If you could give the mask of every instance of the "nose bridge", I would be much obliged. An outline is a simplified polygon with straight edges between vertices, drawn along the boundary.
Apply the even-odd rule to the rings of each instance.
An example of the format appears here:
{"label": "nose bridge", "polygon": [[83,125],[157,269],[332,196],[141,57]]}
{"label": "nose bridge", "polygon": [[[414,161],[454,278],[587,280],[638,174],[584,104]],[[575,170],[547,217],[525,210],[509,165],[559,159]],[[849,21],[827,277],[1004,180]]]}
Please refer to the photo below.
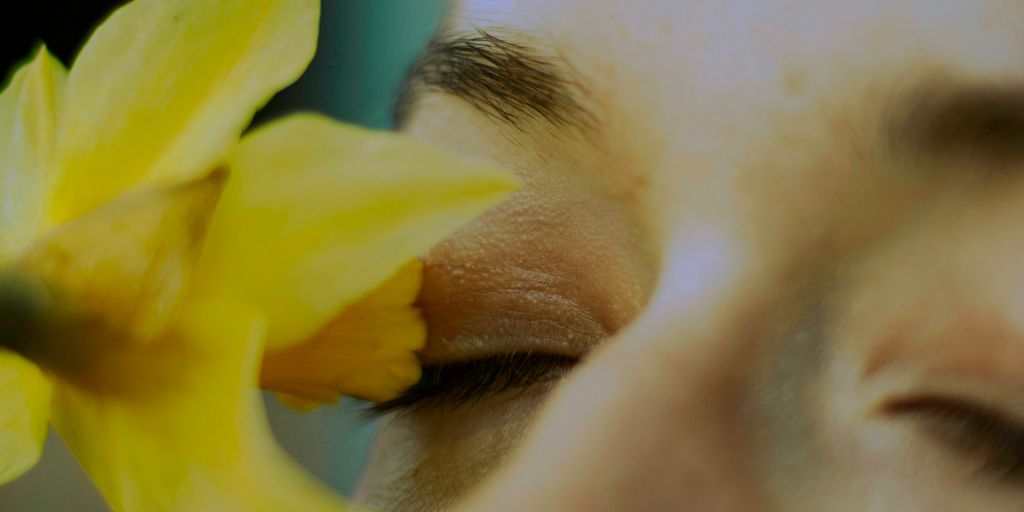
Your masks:
{"label": "nose bridge", "polygon": [[606,374],[620,375],[619,381],[631,389],[620,396],[643,397],[643,407],[631,406],[630,417],[645,424],[664,425],[651,430],[664,436],[637,443],[650,442],[650,451],[667,460],[662,465],[673,470],[668,484],[677,491],[672,502],[672,510],[765,510],[749,461],[753,451],[745,416],[747,383],[754,360],[753,353],[770,316],[769,279],[746,260],[747,251],[727,231],[705,225],[688,227],[689,234],[669,250],[656,294],[645,312],[600,354]]}

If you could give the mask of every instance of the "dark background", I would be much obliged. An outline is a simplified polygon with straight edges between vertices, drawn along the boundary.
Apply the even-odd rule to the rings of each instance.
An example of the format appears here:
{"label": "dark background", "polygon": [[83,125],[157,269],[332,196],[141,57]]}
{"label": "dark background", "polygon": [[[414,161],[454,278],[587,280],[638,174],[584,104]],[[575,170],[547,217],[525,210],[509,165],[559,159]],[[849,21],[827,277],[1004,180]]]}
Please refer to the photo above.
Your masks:
{"label": "dark background", "polygon": [[[7,83],[15,67],[31,57],[40,44],[45,44],[51,53],[69,68],[74,58],[95,27],[126,0],[114,1],[36,1],[30,0],[20,2],[19,8],[24,9],[15,16],[9,8],[5,14],[2,53],[0,68],[3,72],[3,85]],[[287,110],[301,109],[324,110],[318,107],[316,98],[303,97],[298,84],[282,92],[263,109],[255,121],[255,125]],[[327,0],[323,8],[328,9],[338,8],[339,2]],[[330,13],[324,13],[325,20]]]}
{"label": "dark background", "polygon": [[45,41],[50,50],[66,64],[70,62],[77,50],[96,24],[122,2],[110,1],[41,1],[30,0],[15,3],[19,7],[17,14],[10,4],[4,10],[3,30],[4,34],[0,65],[5,70],[10,70],[13,64],[25,59],[39,43]]}
{"label": "dark background", "polygon": [[[445,0],[322,0],[320,37],[317,55],[307,72],[297,83],[281,92],[257,115],[256,124],[291,111],[312,110],[323,112],[339,119],[378,128],[390,128],[390,110],[400,79],[441,19]],[[0,48],[0,74],[5,85],[14,66],[26,60],[41,42],[68,67],[93,29],[124,1],[80,0],[25,0],[8,4],[18,6],[17,15],[12,7],[2,10],[2,44]]]}

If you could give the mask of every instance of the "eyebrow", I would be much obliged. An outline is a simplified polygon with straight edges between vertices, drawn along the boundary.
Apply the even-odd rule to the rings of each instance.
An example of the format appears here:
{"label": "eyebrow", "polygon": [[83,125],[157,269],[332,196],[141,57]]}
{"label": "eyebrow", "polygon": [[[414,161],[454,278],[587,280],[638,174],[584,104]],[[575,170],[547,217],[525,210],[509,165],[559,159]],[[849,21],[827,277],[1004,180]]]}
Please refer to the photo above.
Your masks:
{"label": "eyebrow", "polygon": [[402,127],[419,98],[426,92],[442,92],[460,98],[487,116],[524,131],[529,120],[541,120],[559,128],[588,129],[596,117],[583,104],[584,89],[565,63],[524,44],[504,39],[484,30],[478,30],[472,34],[454,37],[442,34],[434,39],[411,69],[399,93],[392,115],[395,128]]}
{"label": "eyebrow", "polygon": [[931,83],[916,90],[899,103],[890,119],[888,134],[888,145],[894,154],[917,159],[926,158],[963,158],[996,165],[1024,160],[1024,87],[995,85],[965,86]]}

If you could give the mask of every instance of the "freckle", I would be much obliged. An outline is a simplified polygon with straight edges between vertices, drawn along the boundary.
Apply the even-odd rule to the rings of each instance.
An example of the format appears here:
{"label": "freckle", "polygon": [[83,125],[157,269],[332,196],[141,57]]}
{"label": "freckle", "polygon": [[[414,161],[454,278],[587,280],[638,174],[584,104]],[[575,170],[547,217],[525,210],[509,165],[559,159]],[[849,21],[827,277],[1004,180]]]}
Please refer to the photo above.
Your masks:
{"label": "freckle", "polygon": [[798,95],[802,93],[805,87],[805,78],[803,74],[795,70],[788,70],[784,77],[784,86],[787,93],[791,95]]}

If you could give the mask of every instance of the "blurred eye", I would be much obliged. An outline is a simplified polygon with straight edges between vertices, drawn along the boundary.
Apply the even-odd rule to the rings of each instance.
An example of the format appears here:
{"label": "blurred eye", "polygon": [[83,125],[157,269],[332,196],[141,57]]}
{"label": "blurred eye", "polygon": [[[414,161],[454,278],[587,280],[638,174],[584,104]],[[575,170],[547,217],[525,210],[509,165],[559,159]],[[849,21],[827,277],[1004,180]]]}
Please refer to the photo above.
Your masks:
{"label": "blurred eye", "polygon": [[468,405],[498,394],[522,390],[561,379],[577,364],[578,358],[556,355],[517,352],[496,355],[484,358],[425,366],[420,380],[400,396],[392,400],[376,405],[368,412],[372,415],[379,415],[394,411],[408,411],[426,407]]}
{"label": "blurred eye", "polygon": [[892,403],[886,406],[886,412],[899,416],[910,417],[918,421],[922,428],[939,443],[975,464],[982,473],[1004,481],[1024,484],[1024,424],[1004,413],[970,402],[956,399],[926,396]]}

